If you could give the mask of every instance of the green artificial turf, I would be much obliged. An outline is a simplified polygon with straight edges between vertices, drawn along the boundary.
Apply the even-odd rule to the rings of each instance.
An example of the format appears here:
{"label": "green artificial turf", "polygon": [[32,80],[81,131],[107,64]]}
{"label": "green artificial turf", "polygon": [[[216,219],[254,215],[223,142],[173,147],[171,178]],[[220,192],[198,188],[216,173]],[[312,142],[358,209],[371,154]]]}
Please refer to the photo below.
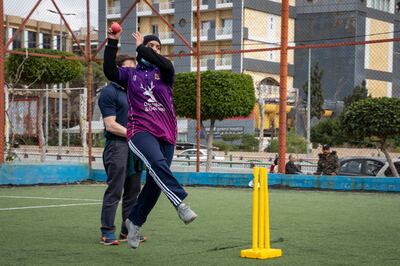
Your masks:
{"label": "green artificial turf", "polygon": [[[251,247],[251,189],[195,187],[186,187],[189,194],[187,201],[198,214],[198,219],[189,225],[185,225],[179,220],[173,207],[163,194],[142,229],[142,233],[150,238],[136,250],[130,249],[125,242],[119,246],[103,246],[98,243],[100,235],[99,229],[101,204],[91,201],[60,199],[42,199],[8,198],[8,196],[17,196],[86,199],[100,200],[104,192],[105,185],[73,185],[69,186],[51,186],[0,188],[0,209],[17,207],[91,203],[96,204],[88,205],[32,209],[0,210],[1,238],[0,265],[186,265],[400,265],[400,194],[278,190],[270,189],[270,215],[271,247],[283,249],[283,256],[277,259],[267,260],[244,259],[239,257],[240,250]],[[120,225],[121,220],[119,209],[116,224]]]}

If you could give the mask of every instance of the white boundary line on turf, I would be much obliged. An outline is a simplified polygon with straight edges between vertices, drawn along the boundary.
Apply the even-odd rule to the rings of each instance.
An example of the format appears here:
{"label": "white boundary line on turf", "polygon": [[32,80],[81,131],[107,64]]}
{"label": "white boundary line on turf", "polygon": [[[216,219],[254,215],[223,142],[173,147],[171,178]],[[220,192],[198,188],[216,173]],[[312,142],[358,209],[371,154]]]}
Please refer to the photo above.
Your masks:
{"label": "white boundary line on turf", "polygon": [[53,200],[70,200],[85,201],[89,201],[100,202],[103,200],[91,199],[86,199],[68,198],[59,198],[43,197],[39,197],[21,196],[0,196],[0,198],[7,198],[24,199],[36,199]]}
{"label": "white boundary line on turf", "polygon": [[20,207],[8,208],[0,208],[0,211],[19,210],[24,209],[32,209],[47,208],[62,207],[77,206],[94,205],[101,204],[101,202],[97,202],[93,203],[85,203],[69,204],[53,205],[35,206]]}

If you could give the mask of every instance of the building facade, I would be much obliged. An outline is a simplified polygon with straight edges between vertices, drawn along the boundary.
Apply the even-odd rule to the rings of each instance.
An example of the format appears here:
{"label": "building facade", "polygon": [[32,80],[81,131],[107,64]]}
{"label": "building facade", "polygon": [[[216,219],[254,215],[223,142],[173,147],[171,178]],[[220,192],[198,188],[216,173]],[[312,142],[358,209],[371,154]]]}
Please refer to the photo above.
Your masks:
{"label": "building facade", "polygon": [[[295,38],[297,44],[346,42],[396,38],[400,37],[400,0],[350,0],[346,1],[334,0],[322,0],[316,1],[298,0],[296,10],[296,29]],[[324,98],[328,100],[339,101],[352,93],[354,87],[361,84],[365,79],[368,90],[368,94],[374,97],[400,97],[400,45],[397,41],[384,43],[328,48],[319,48],[311,49],[311,61],[313,66],[317,61],[324,74],[322,82]],[[307,80],[308,50],[297,50],[295,57],[295,86],[301,88]]]}
{"label": "building facade", "polygon": [[[78,30],[74,31],[74,34],[80,46],[83,50],[84,51],[86,51],[87,28],[88,27],[83,27]],[[91,54],[93,55],[97,50],[99,44],[98,43],[98,34],[97,30],[93,26],[90,31],[90,38],[91,44],[90,42],[91,48]],[[76,43],[73,43],[72,48],[72,52],[77,55],[82,56],[84,55],[82,51]]]}
{"label": "building facade", "polygon": [[[280,39],[281,15],[281,0],[201,0],[201,14],[200,36],[202,52],[220,52],[232,50],[267,48],[279,47]],[[257,89],[264,79],[273,79],[279,82],[279,70],[280,52],[276,51],[235,54],[222,54],[205,56],[201,57],[201,70],[229,70],[239,73],[246,73],[252,76]],[[127,18],[124,24],[124,33],[121,39],[121,53],[136,54],[136,48],[130,32],[139,31],[144,34],[153,34],[158,35],[162,43],[162,54],[181,54],[192,53],[189,49],[177,35],[157,16],[152,11],[144,2],[140,2]],[[185,0],[152,0],[153,6],[179,33],[195,47],[197,39],[196,20],[196,0],[189,1]],[[113,21],[117,21],[128,9],[133,2],[128,0],[108,0],[99,2],[99,39],[102,40],[106,38],[107,29]],[[250,117],[239,120],[218,121],[216,125],[217,131],[222,132],[253,133],[258,126],[255,117],[259,116],[256,111]],[[196,71],[196,58],[187,56],[172,58],[176,71],[181,72]],[[179,128],[181,141],[195,142],[196,127],[192,120],[178,124]],[[293,94],[294,57],[293,52],[289,52],[289,67],[288,88],[289,94]],[[289,40],[294,40],[295,0],[290,0]],[[278,88],[272,86],[263,92],[262,97],[269,98],[276,93]],[[264,125],[280,124],[275,119],[273,124],[268,120]],[[278,105],[277,97],[274,102],[268,102],[269,105]],[[275,109],[269,106],[266,110]],[[271,116],[265,116],[267,120]]]}
{"label": "building facade", "polygon": [[[23,30],[18,34],[16,39],[11,43],[8,49],[27,48],[34,48],[55,49],[60,50],[60,29],[62,29],[62,51],[72,51],[72,43],[70,35],[66,26],[65,25],[55,24],[47,22],[30,19],[26,24]],[[4,32],[3,41],[6,42],[10,39],[20,26],[25,18],[9,15],[4,15]]]}

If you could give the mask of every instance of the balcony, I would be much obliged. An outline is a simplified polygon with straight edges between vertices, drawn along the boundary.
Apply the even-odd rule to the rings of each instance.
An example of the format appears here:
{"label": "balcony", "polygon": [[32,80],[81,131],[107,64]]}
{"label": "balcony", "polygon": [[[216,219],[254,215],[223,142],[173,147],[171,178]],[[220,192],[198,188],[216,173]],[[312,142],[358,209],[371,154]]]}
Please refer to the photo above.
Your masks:
{"label": "balcony", "polygon": [[249,33],[247,37],[248,40],[256,41],[260,42],[269,43],[269,39],[268,36],[264,35],[266,36],[256,35]]}
{"label": "balcony", "polygon": [[[200,3],[200,10],[207,10],[208,8],[208,4],[203,4],[202,0]],[[197,10],[197,0],[192,0],[192,10],[195,11]]]}
{"label": "balcony", "polygon": [[232,39],[232,28],[230,27],[225,27],[223,28],[217,28],[216,31],[216,38],[217,40],[221,40]]}
{"label": "balcony", "polygon": [[[208,64],[208,60],[206,59],[200,59],[200,71],[206,71],[208,69],[207,64]],[[191,71],[197,71],[197,59],[194,57],[192,57],[192,64]]]}
{"label": "balcony", "polygon": [[120,17],[121,11],[120,6],[111,6],[107,8],[107,18],[118,18]]}
{"label": "balcony", "polygon": [[152,11],[150,7],[147,5],[139,5],[137,8],[137,15],[140,16],[147,16],[152,15]]}
{"label": "balcony", "polygon": [[175,12],[174,2],[162,2],[160,3],[159,4],[159,8],[160,14],[171,14]]}
{"label": "balcony", "polygon": [[232,0],[217,0],[216,3],[216,7],[217,9],[224,8],[232,8],[233,6]]}
{"label": "balcony", "polygon": [[225,57],[217,58],[215,60],[215,69],[218,70],[231,70],[232,68],[232,56],[223,56]]}
{"label": "balcony", "polygon": [[[209,29],[200,29],[200,41],[207,41],[208,39],[208,35]],[[196,42],[197,40],[197,32],[198,31],[194,30],[193,29],[192,42]]]}
{"label": "balcony", "polygon": [[158,38],[159,37],[162,44],[173,44],[175,40],[174,39],[174,33],[172,32],[159,32],[158,34]]}
{"label": "balcony", "polygon": [[172,32],[160,32],[156,33],[148,32],[147,33],[143,33],[144,37],[146,35],[154,35],[158,36],[160,40],[163,45],[166,44],[173,44],[175,41],[174,37],[174,33]]}

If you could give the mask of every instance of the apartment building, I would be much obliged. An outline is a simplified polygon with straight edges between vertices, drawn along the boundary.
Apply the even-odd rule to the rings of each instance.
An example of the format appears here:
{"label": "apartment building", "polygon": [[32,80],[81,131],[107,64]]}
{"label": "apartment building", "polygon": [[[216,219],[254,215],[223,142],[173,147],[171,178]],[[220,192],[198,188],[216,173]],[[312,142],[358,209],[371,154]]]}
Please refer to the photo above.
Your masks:
{"label": "apartment building", "polygon": [[[349,0],[345,1],[335,0],[298,0],[296,8],[296,30],[295,37],[297,44],[314,43],[328,43],[358,41],[365,41],[381,39],[400,38],[400,0]],[[320,68],[325,72],[322,83],[324,90],[324,98],[330,100],[342,100],[346,96],[352,94],[353,87],[359,85],[366,79],[368,93],[374,97],[400,97],[400,44],[396,42],[383,43],[364,45],[318,49],[311,49],[312,64],[319,63]],[[307,79],[308,51],[298,50],[295,57],[295,86],[301,88]]]}
{"label": "apartment building", "polygon": [[[281,0],[201,0],[201,13],[200,32],[201,52],[221,52],[231,50],[266,48],[279,47],[280,39],[281,15]],[[279,88],[274,85],[279,82],[279,65],[280,55],[279,51],[238,54],[224,54],[204,56],[201,59],[201,70],[229,70],[240,73],[247,73],[253,76],[254,82],[258,88],[262,82],[265,89],[262,97],[270,100],[267,104],[275,106],[268,106],[265,110],[275,110],[279,100]],[[124,33],[121,39],[121,53],[135,54],[135,46],[130,33],[138,30],[144,34],[153,34],[158,35],[162,43],[162,54],[181,54],[192,53],[189,49],[177,35],[173,33],[161,19],[155,15],[149,7],[142,1],[127,18],[124,24]],[[187,40],[196,48],[197,43],[196,16],[196,0],[153,0],[152,3],[155,9]],[[134,1],[127,0],[108,0],[99,2],[99,40],[106,38],[106,30],[111,23],[119,19]],[[254,132],[254,128],[259,125],[255,123],[254,114],[247,119],[224,121],[219,122],[217,126],[238,134]],[[196,71],[196,57],[177,57],[172,59],[177,72]],[[297,89],[293,89],[294,61],[294,55],[290,51],[289,58],[289,69],[288,86],[289,96]],[[295,0],[290,0],[289,40],[294,40]],[[194,139],[189,136],[196,132],[196,125],[190,123],[181,123],[187,127],[189,139]],[[268,84],[267,80],[274,80],[273,84]],[[235,128],[238,123],[242,130]],[[275,123],[279,124],[279,120],[274,119]],[[271,125],[268,120],[267,125]]]}
{"label": "apartment building", "polygon": [[[74,31],[74,34],[80,46],[83,50],[84,51],[86,51],[87,28],[88,27],[83,27],[78,30]],[[99,44],[98,41],[98,34],[97,30],[93,27],[91,27],[90,34],[90,38],[91,44],[90,42],[91,49],[91,53],[94,54],[97,50]],[[73,43],[72,50],[73,53],[82,56],[84,55],[82,51],[76,43]]]}
{"label": "apartment building", "polygon": [[[62,30],[62,49],[65,51],[72,51],[72,43],[70,35],[65,25],[61,27],[60,24],[55,24],[47,22],[30,19],[26,24],[23,30],[18,34],[16,39],[11,43],[8,49],[27,48],[36,48],[55,49],[60,50],[60,29]],[[10,39],[20,26],[25,18],[22,17],[10,15],[4,15],[4,32],[3,41],[5,42]]]}

